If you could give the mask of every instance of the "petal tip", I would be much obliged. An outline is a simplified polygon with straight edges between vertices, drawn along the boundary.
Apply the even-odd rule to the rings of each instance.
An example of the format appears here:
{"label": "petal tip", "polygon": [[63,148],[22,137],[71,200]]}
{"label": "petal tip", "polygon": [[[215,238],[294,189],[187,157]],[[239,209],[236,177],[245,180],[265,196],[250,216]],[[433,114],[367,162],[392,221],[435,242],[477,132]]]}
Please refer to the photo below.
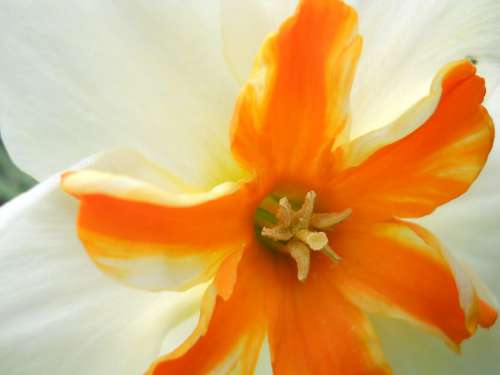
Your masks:
{"label": "petal tip", "polygon": [[479,325],[484,328],[490,328],[496,323],[498,316],[498,314],[496,310],[483,300],[480,300],[479,304],[478,321]]}

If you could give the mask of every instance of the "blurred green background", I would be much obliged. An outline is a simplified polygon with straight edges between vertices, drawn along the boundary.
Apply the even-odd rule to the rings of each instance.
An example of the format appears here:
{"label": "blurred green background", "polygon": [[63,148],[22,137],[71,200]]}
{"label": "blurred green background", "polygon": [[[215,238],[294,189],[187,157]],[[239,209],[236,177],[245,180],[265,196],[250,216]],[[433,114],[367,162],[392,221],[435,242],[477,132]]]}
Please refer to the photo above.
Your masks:
{"label": "blurred green background", "polygon": [[22,172],[14,165],[8,155],[0,137],[0,206],[17,195],[27,190],[37,182],[34,179]]}

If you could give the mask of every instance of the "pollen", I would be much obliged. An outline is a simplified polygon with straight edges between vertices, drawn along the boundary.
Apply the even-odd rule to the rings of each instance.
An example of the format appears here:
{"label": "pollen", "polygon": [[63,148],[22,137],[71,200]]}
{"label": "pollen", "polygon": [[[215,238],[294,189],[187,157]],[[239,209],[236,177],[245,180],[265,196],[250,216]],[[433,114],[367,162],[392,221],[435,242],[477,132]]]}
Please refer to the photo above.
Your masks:
{"label": "pollen", "polygon": [[275,215],[277,222],[274,226],[264,226],[261,231],[261,235],[277,244],[276,248],[280,251],[289,255],[294,259],[297,265],[297,278],[303,282],[307,279],[309,272],[311,251],[319,251],[328,256],[332,261],[337,262],[341,260],[340,256],[328,245],[328,237],[326,231],[330,230],[336,225],[348,218],[353,210],[349,209],[338,213],[314,213],[314,207],[317,194],[313,191],[309,191],[305,196],[302,206],[295,212],[287,197],[282,197],[279,201],[278,208]]}

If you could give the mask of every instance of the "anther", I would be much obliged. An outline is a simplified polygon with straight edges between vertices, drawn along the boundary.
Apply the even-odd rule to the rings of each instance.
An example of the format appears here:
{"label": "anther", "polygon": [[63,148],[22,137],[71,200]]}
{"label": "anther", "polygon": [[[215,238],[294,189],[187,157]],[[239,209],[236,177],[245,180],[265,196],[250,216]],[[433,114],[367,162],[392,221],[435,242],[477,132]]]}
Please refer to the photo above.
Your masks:
{"label": "anther", "polygon": [[323,232],[314,232],[307,229],[302,229],[294,232],[294,236],[309,246],[313,250],[320,250],[328,244],[328,239],[327,235]]}

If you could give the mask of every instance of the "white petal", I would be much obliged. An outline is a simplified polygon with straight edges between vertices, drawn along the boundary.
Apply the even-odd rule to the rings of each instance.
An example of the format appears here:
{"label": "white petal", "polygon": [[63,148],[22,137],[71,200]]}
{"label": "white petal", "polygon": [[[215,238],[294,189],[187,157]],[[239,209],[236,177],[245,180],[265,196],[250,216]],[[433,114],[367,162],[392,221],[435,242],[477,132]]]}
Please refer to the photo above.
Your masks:
{"label": "white petal", "polygon": [[219,24],[219,8],[217,0],[157,1],[140,2],[124,1],[71,0],[59,2],[5,0],[0,5],[0,48],[2,55],[0,62],[0,123],[2,134],[15,163],[38,179],[42,179],[88,155],[116,146],[131,146],[177,173],[203,185],[212,185],[224,179],[219,174],[235,169],[228,148],[228,128],[237,91],[237,87],[222,57]]}
{"label": "white petal", "polygon": [[166,334],[169,330],[170,347],[179,344],[188,332],[176,328],[199,307],[199,300],[202,290],[192,290],[186,294],[145,292],[125,287],[102,274],[88,258],[75,233],[76,201],[59,190],[59,176],[54,176],[0,209],[0,355],[0,374],[72,374],[91,375],[127,374],[134,375],[144,372],[159,354]]}
{"label": "white petal", "polygon": [[244,83],[248,79],[253,62],[267,34],[276,31],[279,26],[288,16],[292,14],[297,4],[297,0],[221,0],[221,13],[223,49],[224,55],[233,74],[240,83]]}
{"label": "white petal", "polygon": [[495,375],[500,373],[500,363],[498,359],[498,349],[500,345],[500,328],[498,324],[489,331],[480,331],[472,338],[466,341],[462,347],[462,353],[458,354],[449,349],[444,343],[437,338],[400,321],[392,321],[376,316],[373,320],[377,332],[380,336],[384,353],[395,374],[410,375],[436,374],[443,375],[470,375],[474,374],[487,375]]}
{"label": "white petal", "polygon": [[500,2],[493,0],[466,1],[446,0],[432,1],[360,0],[352,2],[359,13],[360,32],[364,39],[364,45],[353,88],[352,97],[353,132],[355,136],[389,123],[401,114],[418,100],[426,95],[430,82],[437,71],[448,62],[471,56],[478,61],[478,72],[486,78],[487,86],[490,91],[498,84],[500,76]]}
{"label": "white petal", "polygon": [[259,355],[256,366],[254,371],[255,375],[273,375],[272,369],[271,356],[268,337],[267,334],[263,342]]}

